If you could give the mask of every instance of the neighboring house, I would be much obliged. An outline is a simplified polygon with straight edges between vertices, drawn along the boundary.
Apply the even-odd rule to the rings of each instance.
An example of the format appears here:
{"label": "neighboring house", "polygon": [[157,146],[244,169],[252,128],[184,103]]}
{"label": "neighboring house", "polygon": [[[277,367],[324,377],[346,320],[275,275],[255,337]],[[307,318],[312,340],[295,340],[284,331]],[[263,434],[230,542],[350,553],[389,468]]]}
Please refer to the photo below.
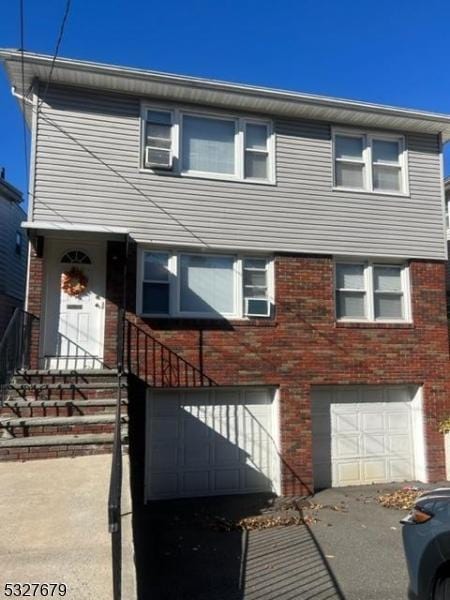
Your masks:
{"label": "neighboring house", "polygon": [[0,338],[16,307],[23,307],[25,292],[26,269],[27,259],[27,238],[26,233],[21,227],[21,223],[26,220],[26,215],[20,206],[22,199],[22,193],[6,181],[4,168],[0,172]]}
{"label": "neighboring house", "polygon": [[[39,337],[30,367],[67,370],[64,376],[93,377],[123,361],[128,375],[132,456],[143,459],[147,499],[271,490],[285,494],[302,494],[321,487],[409,480],[436,481],[445,477],[443,436],[438,432],[438,421],[449,414],[449,348],[445,296],[446,228],[443,217],[442,145],[450,137],[450,116],[60,58],[24,53],[25,87],[21,83],[21,52],[5,50],[0,54],[18,98],[25,92],[26,116],[32,132],[31,198],[26,226],[31,236],[27,310],[40,320]],[[24,440],[1,441],[12,459],[36,456],[39,439],[43,456],[57,454],[50,437],[37,437],[28,449]],[[75,436],[59,453],[93,450],[93,437]],[[109,396],[91,395],[89,386],[80,384],[82,406]]]}
{"label": "neighboring house", "polygon": [[[445,216],[447,231],[447,239],[449,240],[448,245],[450,244],[450,214],[449,210],[450,206],[450,177],[446,177],[444,180],[445,204]],[[447,266],[447,294],[448,298],[447,309],[450,314],[450,264],[448,261]]]}

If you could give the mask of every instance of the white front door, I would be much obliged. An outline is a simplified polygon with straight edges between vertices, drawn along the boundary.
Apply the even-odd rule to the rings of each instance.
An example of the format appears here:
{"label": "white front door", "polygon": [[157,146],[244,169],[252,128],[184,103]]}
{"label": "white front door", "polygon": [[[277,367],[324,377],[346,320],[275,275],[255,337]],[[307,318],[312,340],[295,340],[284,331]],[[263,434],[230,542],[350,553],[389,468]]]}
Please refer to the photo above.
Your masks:
{"label": "white front door", "polygon": [[[105,245],[80,242],[69,244],[65,242],[51,240],[48,245],[47,262],[47,279],[44,346],[45,368],[66,369],[101,368],[103,364],[104,314],[105,306]],[[77,281],[81,282],[81,292],[77,294]]]}

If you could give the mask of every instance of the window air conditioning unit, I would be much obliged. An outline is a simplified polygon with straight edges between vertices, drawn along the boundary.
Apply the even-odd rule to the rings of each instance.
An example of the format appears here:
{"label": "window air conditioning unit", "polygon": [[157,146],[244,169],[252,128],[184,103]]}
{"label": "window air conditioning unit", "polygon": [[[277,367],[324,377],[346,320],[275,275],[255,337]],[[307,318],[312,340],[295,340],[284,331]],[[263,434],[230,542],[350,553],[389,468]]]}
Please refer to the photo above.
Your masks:
{"label": "window air conditioning unit", "polygon": [[269,317],[271,310],[271,304],[269,300],[260,298],[245,298],[245,316],[265,317]]}
{"label": "window air conditioning unit", "polygon": [[172,169],[172,155],[170,150],[157,148],[151,146],[147,146],[145,150],[145,166],[155,169],[163,169],[168,170]]}

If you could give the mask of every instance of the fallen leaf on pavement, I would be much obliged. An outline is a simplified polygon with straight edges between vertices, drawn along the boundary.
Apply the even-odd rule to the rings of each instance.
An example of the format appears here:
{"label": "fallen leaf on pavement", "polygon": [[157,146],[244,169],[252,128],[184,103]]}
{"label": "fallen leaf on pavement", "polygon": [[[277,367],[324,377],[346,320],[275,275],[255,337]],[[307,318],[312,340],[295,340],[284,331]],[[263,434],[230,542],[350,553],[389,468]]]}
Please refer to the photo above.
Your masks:
{"label": "fallen leaf on pavement", "polygon": [[424,490],[406,487],[390,493],[378,496],[377,501],[383,506],[389,508],[394,508],[404,510],[410,510],[414,505],[417,500],[422,494]]}

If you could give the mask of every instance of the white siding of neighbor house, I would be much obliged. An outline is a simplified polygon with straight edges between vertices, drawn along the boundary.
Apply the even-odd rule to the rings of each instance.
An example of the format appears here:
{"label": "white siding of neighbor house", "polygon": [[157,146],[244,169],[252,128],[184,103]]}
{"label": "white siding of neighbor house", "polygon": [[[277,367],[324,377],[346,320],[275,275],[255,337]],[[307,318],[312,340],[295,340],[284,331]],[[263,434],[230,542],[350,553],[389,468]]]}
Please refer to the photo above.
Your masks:
{"label": "white siding of neighbor house", "polygon": [[171,244],[200,245],[211,248],[249,248],[274,251],[446,259],[446,248],[443,216],[439,145],[438,136],[405,132],[408,155],[410,197],[332,190],[332,161],[331,124],[321,122],[274,119],[276,139],[276,186],[184,177],[140,171],[140,98],[75,89],[54,87],[48,93],[38,121],[33,219],[39,221],[92,224],[128,227],[133,237],[142,242]]}

